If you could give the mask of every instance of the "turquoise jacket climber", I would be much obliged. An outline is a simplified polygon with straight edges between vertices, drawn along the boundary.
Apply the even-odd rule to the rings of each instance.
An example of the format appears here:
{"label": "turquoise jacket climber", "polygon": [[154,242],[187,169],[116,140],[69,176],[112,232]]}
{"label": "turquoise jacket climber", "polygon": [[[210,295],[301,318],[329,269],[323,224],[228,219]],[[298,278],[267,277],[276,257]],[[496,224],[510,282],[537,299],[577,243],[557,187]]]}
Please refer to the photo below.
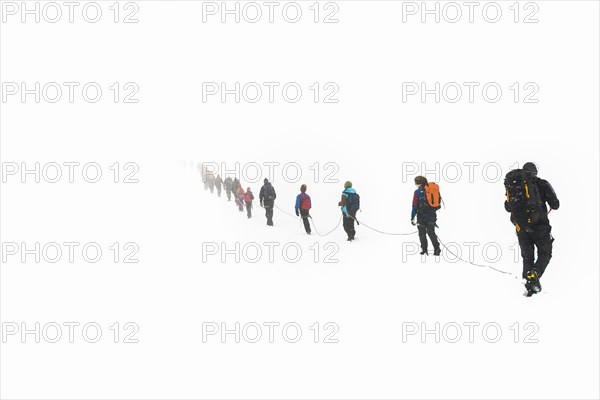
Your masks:
{"label": "turquoise jacket climber", "polygon": [[342,207],[342,212],[347,216],[349,216],[346,205],[347,204],[348,194],[352,194],[356,193],[355,189],[353,188],[346,188],[342,193],[342,198],[340,204]]}

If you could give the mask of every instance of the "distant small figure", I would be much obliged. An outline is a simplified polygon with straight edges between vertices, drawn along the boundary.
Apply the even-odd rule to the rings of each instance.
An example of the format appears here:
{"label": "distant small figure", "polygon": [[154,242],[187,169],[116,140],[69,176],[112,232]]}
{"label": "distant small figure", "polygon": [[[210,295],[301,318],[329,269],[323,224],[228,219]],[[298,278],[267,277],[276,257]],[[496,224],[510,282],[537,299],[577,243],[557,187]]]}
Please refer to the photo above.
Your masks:
{"label": "distant small figure", "polygon": [[204,185],[204,189],[207,190],[208,190],[208,183],[207,174],[207,170],[204,164],[202,163],[201,162],[199,169],[200,167],[201,173],[202,181]]}
{"label": "distant small figure", "polygon": [[360,208],[360,197],[352,186],[352,181],[346,181],[344,185],[344,190],[342,193],[341,200],[337,205],[342,207],[343,221],[343,227],[348,236],[348,241],[353,241],[355,238],[356,231],[355,233],[354,223],[356,220],[356,214]]}
{"label": "distant small figure", "polygon": [[244,199],[246,207],[247,213],[248,218],[251,218],[252,202],[254,200],[254,196],[250,188],[251,187],[248,187],[246,192],[244,195]]}
{"label": "distant small figure", "polygon": [[234,181],[235,192],[236,196],[236,202],[238,206],[239,211],[243,213],[244,205],[244,201],[245,193],[240,182],[236,178]]}
{"label": "distant small figure", "polygon": [[214,193],[215,183],[216,180],[214,175],[212,172],[208,172],[207,175],[208,186],[210,190],[211,194]]}
{"label": "distant small figure", "polygon": [[304,226],[306,232],[309,236],[311,234],[311,230],[310,225],[308,218],[310,218],[309,212],[311,208],[311,200],[310,195],[306,194],[307,186],[306,184],[302,184],[300,189],[301,193],[297,195],[295,206],[295,210],[296,216],[301,216]]}
{"label": "distant small figure", "polygon": [[228,201],[231,201],[231,196],[233,188],[233,181],[231,177],[227,176],[224,182],[224,186],[226,193]]}
{"label": "distant small figure", "polygon": [[223,181],[219,174],[218,173],[216,180],[215,179],[215,184],[217,191],[218,197],[221,197],[221,193],[222,189]]}
{"label": "distant small figure", "polygon": [[264,178],[264,184],[260,191],[259,197],[260,205],[265,208],[265,215],[267,219],[267,226],[273,226],[273,214],[274,202],[276,198],[276,193],[274,188],[267,178]]}

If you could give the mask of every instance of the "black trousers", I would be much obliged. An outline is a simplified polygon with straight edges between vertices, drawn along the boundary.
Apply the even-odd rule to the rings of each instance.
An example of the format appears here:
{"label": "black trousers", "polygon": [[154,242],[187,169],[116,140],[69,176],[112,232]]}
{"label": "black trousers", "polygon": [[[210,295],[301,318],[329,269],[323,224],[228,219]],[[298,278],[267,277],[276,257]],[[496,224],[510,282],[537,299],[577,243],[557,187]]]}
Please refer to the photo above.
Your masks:
{"label": "black trousers", "polygon": [[247,213],[248,218],[251,218],[252,203],[250,202],[245,202]]}
{"label": "black trousers", "polygon": [[228,188],[225,188],[228,201],[232,200],[231,199],[232,190]]}
{"label": "black trousers", "polygon": [[[532,225],[532,232],[526,232],[523,230],[517,233],[518,239],[523,260],[523,278],[525,278],[528,271],[535,269],[538,273],[538,277],[542,276],[552,257],[553,238],[551,234],[551,225],[547,224]],[[537,260],[535,260],[535,249],[537,246]]]}
{"label": "black trousers", "polygon": [[354,239],[355,235],[355,230],[354,226],[355,218],[354,220],[355,215],[351,214],[347,217],[346,213],[342,212],[343,216],[343,226],[345,231],[350,239]]}
{"label": "black trousers", "polygon": [[311,232],[311,230],[309,218],[309,210],[300,209],[299,211],[303,222],[306,233],[310,234]]}
{"label": "black trousers", "polygon": [[272,226],[273,226],[273,211],[274,205],[269,205],[265,204],[264,206],[265,210],[265,215],[267,219],[267,225]]}
{"label": "black trousers", "polygon": [[430,221],[426,222],[418,222],[418,232],[422,250],[427,252],[428,246],[427,236],[429,236],[435,251],[439,251],[440,247],[435,230],[435,222]]}

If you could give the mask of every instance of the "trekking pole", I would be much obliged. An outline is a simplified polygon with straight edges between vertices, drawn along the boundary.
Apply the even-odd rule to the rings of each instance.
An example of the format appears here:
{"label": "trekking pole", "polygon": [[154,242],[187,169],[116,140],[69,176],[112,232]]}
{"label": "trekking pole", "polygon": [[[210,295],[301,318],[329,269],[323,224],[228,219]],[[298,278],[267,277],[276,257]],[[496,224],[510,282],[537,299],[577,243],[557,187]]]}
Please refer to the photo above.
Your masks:
{"label": "trekking pole", "polygon": [[349,217],[353,219],[357,224],[358,225],[360,225],[360,222],[355,218],[357,217],[355,217],[350,214],[346,212],[342,211],[342,215],[345,214]]}

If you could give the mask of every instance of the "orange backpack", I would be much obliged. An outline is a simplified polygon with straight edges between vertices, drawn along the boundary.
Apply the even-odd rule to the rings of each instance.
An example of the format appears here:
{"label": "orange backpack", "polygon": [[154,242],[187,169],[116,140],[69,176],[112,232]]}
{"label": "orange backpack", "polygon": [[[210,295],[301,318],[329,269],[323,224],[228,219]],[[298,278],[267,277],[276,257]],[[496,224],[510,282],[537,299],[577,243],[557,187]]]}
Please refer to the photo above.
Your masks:
{"label": "orange backpack", "polygon": [[426,196],[428,204],[432,207],[438,209],[440,208],[440,198],[441,200],[439,185],[433,182],[429,182],[425,187]]}

